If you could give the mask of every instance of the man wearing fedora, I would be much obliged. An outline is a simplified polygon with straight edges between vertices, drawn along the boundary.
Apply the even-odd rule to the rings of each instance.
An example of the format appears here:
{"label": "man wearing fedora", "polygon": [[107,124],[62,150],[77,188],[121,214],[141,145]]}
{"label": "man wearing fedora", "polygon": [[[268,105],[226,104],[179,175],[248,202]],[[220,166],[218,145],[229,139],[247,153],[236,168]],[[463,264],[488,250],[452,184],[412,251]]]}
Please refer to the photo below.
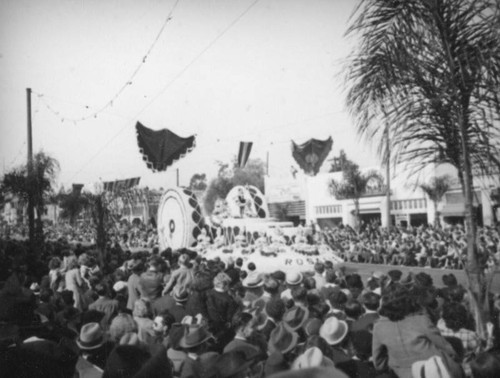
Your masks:
{"label": "man wearing fedora", "polygon": [[266,376],[290,369],[291,365],[297,356],[296,346],[297,347],[299,337],[297,333],[291,330],[285,323],[281,322],[277,326],[271,333],[268,343],[268,358],[265,364],[264,372]]}
{"label": "man wearing fedora", "polygon": [[80,331],[80,334],[76,342],[80,350],[81,354],[76,366],[76,370],[79,372],[80,376],[91,377],[98,377],[99,371],[101,375],[106,365],[107,359],[114,346],[112,342],[107,340],[104,332],[99,323],[94,322],[83,325]]}
{"label": "man wearing fedora", "polygon": [[231,321],[238,308],[238,304],[236,301],[228,292],[231,281],[230,277],[221,272],[213,279],[214,288],[208,291],[206,295],[206,299],[208,315],[209,328],[214,334],[216,338],[219,352],[234,336],[234,333],[231,327]]}
{"label": "man wearing fedora", "polygon": [[208,342],[213,339],[213,335],[207,330],[205,326],[198,324],[186,326],[184,334],[179,343],[179,346],[188,354],[182,365],[180,376],[182,378],[201,378],[205,375],[203,371],[204,367],[200,360],[200,356],[207,352]]}
{"label": "man wearing fedora", "polygon": [[187,300],[188,302],[189,295],[187,290],[181,287],[175,287],[173,294],[173,298],[175,302],[173,306],[167,309],[171,313],[175,320],[175,322],[180,323],[187,314],[186,305]]}
{"label": "man wearing fedora", "polygon": [[264,308],[264,312],[266,317],[264,324],[258,327],[258,331],[263,335],[266,340],[268,340],[272,331],[276,328],[277,324],[281,321],[286,310],[285,303],[279,298],[274,298],[267,302]]}
{"label": "man wearing fedora", "polygon": [[140,298],[140,291],[139,284],[140,276],[144,269],[143,263],[139,260],[134,260],[133,264],[131,264],[130,269],[132,273],[129,277],[127,282],[128,294],[127,308],[132,311],[134,307],[135,301]]}
{"label": "man wearing fedora", "polygon": [[141,274],[139,281],[139,289],[141,294],[141,298],[145,299],[153,303],[156,299],[160,297],[162,292],[163,286],[163,281],[164,275],[161,271],[162,262],[161,258],[157,256],[151,257],[147,271]]}
{"label": "man wearing fedora", "polygon": [[347,343],[348,326],[347,322],[340,320],[337,317],[333,316],[326,319],[320,329],[319,333],[320,337],[324,339],[331,347],[332,351],[331,359],[335,364],[348,361],[350,360],[350,358],[343,346]]}
{"label": "man wearing fedora", "polygon": [[243,280],[242,285],[245,290],[245,294],[243,298],[243,303],[246,308],[250,308],[254,307],[254,303],[263,295],[263,290],[262,286],[264,285],[264,280],[262,276],[255,271],[253,271]]}
{"label": "man wearing fedora", "polygon": [[293,299],[291,293],[293,288],[302,285],[303,280],[303,276],[302,273],[298,272],[288,272],[286,275],[286,283],[287,289],[281,292],[281,298],[285,301],[290,301]]}

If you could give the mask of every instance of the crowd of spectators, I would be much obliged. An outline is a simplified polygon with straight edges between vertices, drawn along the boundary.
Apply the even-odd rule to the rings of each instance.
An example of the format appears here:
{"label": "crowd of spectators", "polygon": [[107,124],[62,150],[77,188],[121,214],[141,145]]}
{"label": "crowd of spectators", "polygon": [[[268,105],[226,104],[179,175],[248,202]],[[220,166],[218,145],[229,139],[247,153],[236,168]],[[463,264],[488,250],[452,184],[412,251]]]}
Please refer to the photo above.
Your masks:
{"label": "crowd of spectators", "polygon": [[[362,226],[361,232],[357,233],[350,227],[328,227],[319,230],[320,237],[324,239],[334,251],[338,252],[345,261],[373,263],[452,269],[463,269],[466,261],[467,251],[466,231],[462,225],[452,225],[442,228],[435,228],[431,226],[407,227],[394,227],[389,230],[375,223]],[[490,268],[500,263],[500,228],[492,226],[478,227],[476,242],[480,259],[480,264],[486,268]]]}
{"label": "crowd of spectators", "polygon": [[[119,243],[125,249],[152,248],[158,244],[158,239],[156,229],[150,224],[147,225],[141,222],[130,223],[123,221],[108,228],[107,232],[110,243]],[[52,241],[64,240],[71,244],[91,245],[96,243],[95,232],[95,227],[88,223],[84,222],[77,222],[72,225],[67,222],[55,223],[46,223],[44,226],[44,236],[45,240]],[[22,223],[16,224],[8,224],[4,221],[0,226],[0,237],[6,239],[25,240],[28,236],[28,229],[27,225]]]}
{"label": "crowd of spectators", "polygon": [[[0,290],[0,376],[13,377],[192,377],[196,378],[263,377],[371,377],[429,378],[452,377],[500,377],[499,334],[500,296],[489,292],[490,312],[486,332],[477,332],[470,297],[452,274],[444,274],[441,282],[436,282],[426,273],[404,274],[395,267],[385,275],[376,271],[364,282],[359,274],[347,274],[329,262],[315,264],[313,272],[287,272],[259,273],[259,267],[228,256],[208,260],[193,250],[158,250],[131,253],[116,242],[101,255],[93,249],[61,240],[47,245],[38,262],[25,252],[23,241],[8,240],[0,243],[0,265],[9,269],[2,272]],[[427,229],[408,232],[411,241],[438,237]],[[368,229],[358,236],[359,240],[376,240],[377,233]],[[331,237],[345,233],[349,230],[331,230]],[[438,233],[452,239],[457,233],[453,231]],[[328,237],[330,232],[315,230],[322,237]],[[482,230],[486,245],[491,235]],[[394,236],[404,244],[409,237]]]}

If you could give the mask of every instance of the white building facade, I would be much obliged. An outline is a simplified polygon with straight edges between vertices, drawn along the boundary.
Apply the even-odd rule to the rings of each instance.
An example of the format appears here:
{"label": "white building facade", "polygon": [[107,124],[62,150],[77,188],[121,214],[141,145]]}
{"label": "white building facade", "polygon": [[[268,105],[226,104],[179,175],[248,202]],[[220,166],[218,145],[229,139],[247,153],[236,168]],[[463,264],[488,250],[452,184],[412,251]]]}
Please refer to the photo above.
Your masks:
{"label": "white building facade", "polygon": [[[354,226],[355,221],[354,202],[350,199],[339,200],[330,193],[329,186],[331,180],[342,181],[342,171],[333,173],[321,173],[313,177],[299,174],[295,177],[266,178],[265,187],[266,197],[272,216],[284,220],[291,220],[295,223],[317,223],[321,226],[339,224]],[[392,225],[415,226],[435,223],[435,205],[418,185],[429,182],[431,178],[448,174],[453,184],[437,206],[440,217],[441,224],[463,223],[465,213],[464,199],[456,170],[450,165],[428,166],[413,178],[403,174],[393,173],[391,179],[390,212]],[[494,175],[487,177],[474,177],[474,207],[480,225],[493,225],[495,221],[500,221],[498,211],[500,204],[493,199],[492,193],[499,188],[499,177]],[[388,203],[386,194],[387,190],[384,182],[372,182],[368,193],[359,200],[360,219],[365,222],[376,220],[386,227],[389,222],[386,215]],[[385,172],[376,169],[383,177]],[[285,209],[281,214],[276,209]],[[293,211],[287,213],[287,209]]]}

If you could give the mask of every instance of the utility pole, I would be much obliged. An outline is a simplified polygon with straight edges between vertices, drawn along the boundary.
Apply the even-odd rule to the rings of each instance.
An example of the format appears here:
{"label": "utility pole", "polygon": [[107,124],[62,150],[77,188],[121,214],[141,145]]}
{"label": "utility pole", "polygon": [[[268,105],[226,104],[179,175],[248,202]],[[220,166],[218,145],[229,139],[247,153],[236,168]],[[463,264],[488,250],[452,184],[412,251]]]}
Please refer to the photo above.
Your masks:
{"label": "utility pole", "polygon": [[31,105],[31,88],[26,88],[27,100],[27,145],[28,157],[27,163],[28,171],[27,169],[28,191],[28,218],[29,234],[30,252],[34,253],[35,220],[34,213],[34,203],[33,182],[34,184],[33,175],[33,159],[32,136],[32,128]]}
{"label": "utility pole", "polygon": [[177,167],[176,172],[176,184],[178,188],[179,186],[179,170]]}
{"label": "utility pole", "polygon": [[387,209],[386,207],[387,226],[389,231],[391,228],[391,197],[390,188],[391,188],[390,184],[391,180],[390,173],[390,147],[389,128],[387,124],[386,126],[385,132],[386,136],[386,183],[387,181],[386,195]]}

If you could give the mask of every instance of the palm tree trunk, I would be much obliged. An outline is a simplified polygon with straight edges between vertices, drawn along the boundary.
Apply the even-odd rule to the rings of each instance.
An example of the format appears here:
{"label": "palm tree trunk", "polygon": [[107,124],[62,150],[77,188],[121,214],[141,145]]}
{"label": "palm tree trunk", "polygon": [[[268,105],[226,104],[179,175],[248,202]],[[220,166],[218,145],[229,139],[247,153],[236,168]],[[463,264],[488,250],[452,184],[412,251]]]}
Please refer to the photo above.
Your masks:
{"label": "palm tree trunk", "polygon": [[[460,88],[454,80],[450,80],[453,87],[456,104],[456,109],[458,125],[460,132],[461,156],[463,173],[462,178],[462,186],[465,199],[465,218],[467,245],[467,262],[466,269],[472,301],[475,309],[476,329],[480,337],[485,335],[484,309],[485,291],[485,281],[484,272],[481,266],[479,266],[476,239],[477,230],[473,212],[473,189],[472,170],[470,158],[468,131],[468,113],[470,102],[470,94],[464,88]],[[452,75],[459,74],[464,82],[460,67],[457,67],[453,55],[453,50],[451,46],[452,35],[443,19],[436,12],[435,19],[439,31],[440,37],[446,52],[447,64]]]}
{"label": "palm tree trunk", "polygon": [[470,161],[468,143],[466,135],[466,117],[464,114],[460,122],[462,151],[463,149],[464,186],[463,188],[465,200],[465,220],[467,244],[467,262],[466,271],[475,310],[476,329],[479,335],[484,337],[485,333],[485,316],[487,316],[484,311],[488,295],[485,291],[485,279],[483,267],[479,265],[478,256],[478,252],[476,242],[477,229],[474,217],[473,198],[473,186],[472,171]]}
{"label": "palm tree trunk", "polygon": [[441,228],[440,221],[440,214],[438,210],[438,205],[437,201],[433,201],[434,207],[434,213],[435,211],[434,218],[434,227],[437,228]]}
{"label": "palm tree trunk", "polygon": [[359,200],[354,199],[355,211],[355,229],[358,234],[360,230],[360,222],[359,205]]}

